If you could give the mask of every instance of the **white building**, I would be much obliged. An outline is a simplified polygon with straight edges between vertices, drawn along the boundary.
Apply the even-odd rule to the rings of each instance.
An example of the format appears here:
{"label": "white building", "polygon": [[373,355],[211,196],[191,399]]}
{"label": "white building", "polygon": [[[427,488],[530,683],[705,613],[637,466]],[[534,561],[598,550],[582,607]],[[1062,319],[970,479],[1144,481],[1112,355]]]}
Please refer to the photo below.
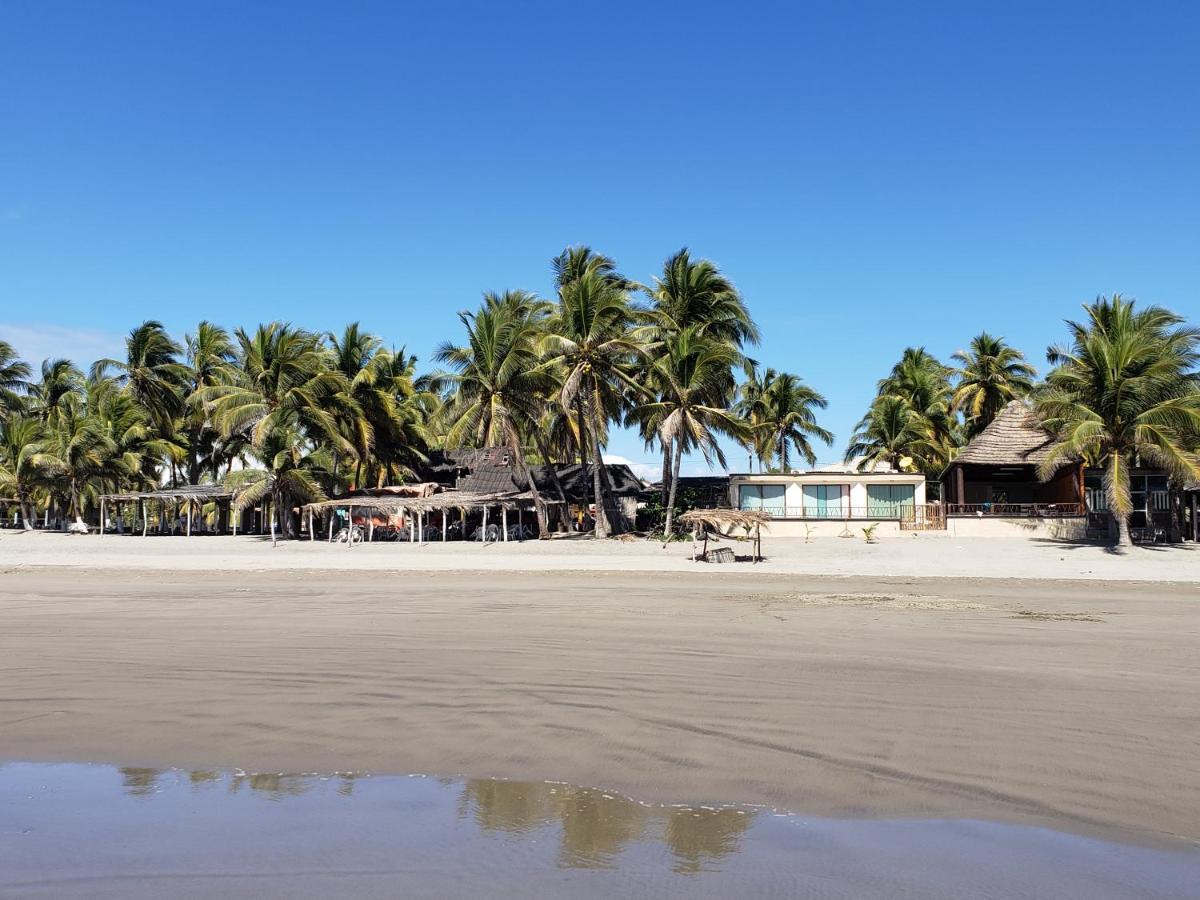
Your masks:
{"label": "white building", "polygon": [[854,532],[872,522],[880,522],[880,531],[898,531],[901,520],[912,519],[916,511],[926,503],[926,476],[888,470],[858,471],[854,463],[786,473],[730,474],[731,503],[734,508],[763,510],[773,515],[769,531],[772,536],[836,536],[849,528]]}

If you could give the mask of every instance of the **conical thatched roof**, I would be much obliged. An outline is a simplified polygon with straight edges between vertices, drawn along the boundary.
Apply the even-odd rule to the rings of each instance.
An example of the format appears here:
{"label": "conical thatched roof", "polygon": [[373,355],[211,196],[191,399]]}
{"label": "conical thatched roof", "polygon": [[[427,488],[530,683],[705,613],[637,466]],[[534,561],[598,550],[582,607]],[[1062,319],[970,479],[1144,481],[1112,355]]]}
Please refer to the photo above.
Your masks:
{"label": "conical thatched roof", "polygon": [[955,463],[983,465],[1037,465],[1043,461],[1055,439],[1041,424],[1037,417],[1024,401],[1014,400],[1007,404],[994,421],[968,443],[955,459]]}

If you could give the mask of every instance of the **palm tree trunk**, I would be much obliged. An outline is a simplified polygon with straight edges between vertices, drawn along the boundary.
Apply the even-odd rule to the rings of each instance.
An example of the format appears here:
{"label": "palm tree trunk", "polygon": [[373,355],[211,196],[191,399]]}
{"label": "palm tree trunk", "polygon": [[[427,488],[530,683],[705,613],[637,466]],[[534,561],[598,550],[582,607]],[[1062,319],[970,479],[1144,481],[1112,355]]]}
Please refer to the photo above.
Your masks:
{"label": "palm tree trunk", "polygon": [[664,530],[666,539],[669,541],[673,525],[677,486],[682,454],[682,442],[675,442],[673,457],[671,485],[669,491]]}
{"label": "palm tree trunk", "polygon": [[1132,540],[1127,516],[1113,513],[1117,528],[1117,547],[1121,549],[1125,549],[1132,546]]}
{"label": "palm tree trunk", "polygon": [[661,440],[663,453],[662,481],[661,490],[661,499],[664,505],[668,505],[668,497],[674,486],[671,466],[673,447],[673,443],[668,440]]}
{"label": "palm tree trunk", "polygon": [[[579,455],[580,471],[585,477],[588,470],[587,446],[588,442],[588,424],[586,420],[584,410],[585,406],[582,391],[576,401],[576,418],[578,451]],[[587,477],[581,479],[584,486],[584,504],[587,505],[588,500],[586,487],[587,483]],[[595,493],[592,498],[595,499]]]}
{"label": "palm tree trunk", "polygon": [[596,538],[607,538],[610,532],[604,500],[601,471],[601,457],[599,437],[599,426],[592,396],[589,391],[589,396],[583,407],[587,412],[586,423],[580,423],[585,432],[590,432],[590,438],[593,461],[594,517],[594,533]]}
{"label": "palm tree trunk", "polygon": [[510,443],[510,448],[522,478],[526,481],[534,502],[540,537],[548,532],[549,525],[546,507],[534,479],[532,472],[521,451],[520,443],[514,434],[513,439]]}
{"label": "palm tree trunk", "polygon": [[18,498],[18,503],[20,510],[22,521],[22,526],[24,530],[29,531],[33,530],[32,509],[27,495],[21,494]]}
{"label": "palm tree trunk", "polygon": [[[567,498],[558,473],[556,464],[551,460],[541,433],[535,430],[534,439],[539,455],[550,474],[551,482],[558,500],[560,501],[559,514],[564,527],[568,526]],[[545,532],[538,537],[546,537]]]}

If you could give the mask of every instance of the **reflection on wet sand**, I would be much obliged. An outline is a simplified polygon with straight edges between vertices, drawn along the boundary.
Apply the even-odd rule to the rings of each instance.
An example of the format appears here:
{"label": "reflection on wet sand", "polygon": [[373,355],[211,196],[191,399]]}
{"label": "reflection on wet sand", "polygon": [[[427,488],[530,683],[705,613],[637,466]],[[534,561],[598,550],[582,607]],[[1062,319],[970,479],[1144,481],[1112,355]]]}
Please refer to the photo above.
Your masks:
{"label": "reflection on wet sand", "polygon": [[[674,871],[685,874],[699,872],[738,851],[740,838],[754,820],[754,811],[731,808],[649,806],[602,790],[557,783],[533,783],[470,778],[462,782],[457,807],[459,818],[471,818],[484,833],[505,833],[518,836],[557,826],[560,833],[559,865],[574,868],[615,868],[618,855],[631,843],[640,841],[664,845],[674,858]],[[350,797],[358,775],[348,773],[326,776],[273,773],[235,773],[227,777],[215,770],[191,770],[185,774],[193,790],[219,789],[223,782],[231,795],[246,791],[273,801],[304,795],[322,783],[334,781],[338,795]],[[160,791],[160,779],[178,776],[177,770],[123,767],[120,771],[124,793],[132,797],[148,797]]]}
{"label": "reflection on wet sand", "polygon": [[629,843],[637,841],[661,842],[675,859],[675,872],[696,873],[738,850],[740,839],[755,818],[753,812],[731,808],[652,807],[600,790],[563,784],[533,783],[473,779],[464,782],[459,803],[459,817],[471,816],[484,833],[499,831],[520,835],[558,823],[561,829],[560,866],[586,868],[614,867],[616,858]]}

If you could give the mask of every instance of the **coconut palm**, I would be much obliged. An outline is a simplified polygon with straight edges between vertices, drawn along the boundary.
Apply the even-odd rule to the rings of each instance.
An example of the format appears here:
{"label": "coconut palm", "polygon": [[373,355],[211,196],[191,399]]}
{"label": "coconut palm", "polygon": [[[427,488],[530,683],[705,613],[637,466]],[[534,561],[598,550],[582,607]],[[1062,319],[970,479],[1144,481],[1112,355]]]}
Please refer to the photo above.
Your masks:
{"label": "coconut palm", "polygon": [[547,306],[534,295],[520,290],[501,294],[485,293],[483,306],[476,312],[458,314],[468,336],[465,345],[442,344],[435,352],[434,359],[452,369],[445,377],[452,390],[444,415],[449,426],[445,438],[447,447],[476,446],[508,446],[517,469],[533,495],[541,534],[548,533],[547,512],[524,456],[523,443],[536,435],[550,380],[547,370],[539,365],[537,346]]}
{"label": "coconut palm", "polygon": [[[185,391],[189,397],[203,388],[231,382],[236,376],[234,365],[235,349],[229,334],[224,328],[207,321],[201,321],[194,333],[185,335],[187,375]],[[185,416],[184,430],[187,448],[187,479],[190,484],[198,483],[207,459],[207,467],[215,477],[219,464],[216,445],[218,435],[207,420],[203,410],[198,404],[191,404]]]}
{"label": "coconut palm", "polygon": [[[336,452],[353,455],[356,449],[338,430],[336,417],[326,408],[335,397],[339,404],[352,404],[344,375],[328,367],[329,355],[317,335],[277,322],[259,326],[252,335],[241,329],[234,332],[238,343],[237,372],[234,382],[204,387],[194,393],[193,402],[202,405],[222,440],[243,436],[256,456],[268,465],[269,472],[277,460],[280,472],[299,465],[290,454],[309,452],[318,440],[329,445]],[[274,481],[266,489],[276,498],[275,509],[287,534],[294,535],[298,528],[288,499],[300,499],[306,495],[289,493],[301,484],[290,477]],[[304,445],[288,446],[286,442],[304,439]]]}
{"label": "coconut palm", "polygon": [[34,461],[44,434],[42,425],[37,419],[18,415],[12,415],[0,420],[0,494],[14,497],[18,500],[24,530],[31,530],[33,526],[33,493],[39,482],[40,472]]}
{"label": "coconut palm", "polygon": [[126,389],[146,411],[150,421],[163,437],[168,437],[174,432],[174,420],[183,412],[188,374],[187,366],[180,362],[181,346],[171,339],[160,322],[149,319],[132,330],[126,339],[126,358],[122,360],[108,358],[99,360],[92,367],[92,378],[104,378],[110,368],[117,372],[115,380]]}
{"label": "coconut palm", "polygon": [[22,397],[28,391],[31,368],[26,362],[20,360],[11,344],[0,340],[0,419],[20,411],[22,407]]}
{"label": "coconut palm", "polygon": [[603,485],[604,477],[601,450],[608,422],[618,419],[625,403],[625,390],[640,394],[643,390],[629,375],[629,362],[644,351],[631,334],[632,312],[627,291],[611,277],[595,269],[560,287],[557,307],[539,344],[544,360],[540,368],[544,371],[559,370],[562,376],[560,399],[564,408],[577,408],[581,434],[580,446],[588,446],[592,460],[594,496],[596,500],[596,537],[607,537],[610,532],[607,509],[609,499]]}
{"label": "coconut palm", "polygon": [[855,432],[851,437],[845,455],[845,462],[858,461],[858,469],[865,471],[873,470],[880,462],[897,471],[915,468],[916,456],[928,438],[928,432],[909,404],[899,397],[885,395],[875,400],[862,420],[857,423]]}
{"label": "coconut palm", "polygon": [[[908,347],[889,374],[878,383],[877,399],[889,397],[899,401],[909,412],[907,425],[898,433],[914,435],[911,443],[903,455],[912,459],[914,467],[924,472],[938,472],[948,464],[963,439],[952,409],[953,392],[949,378],[953,372],[924,349]],[[895,424],[895,407],[889,404],[884,407],[885,419]],[[873,417],[869,411],[863,424]]]}
{"label": "coconut palm", "polygon": [[[693,260],[688,249],[683,248],[664,261],[661,275],[655,278],[653,286],[644,289],[651,302],[643,317],[649,326],[638,336],[649,345],[637,376],[649,391],[661,394],[667,384],[657,385],[656,347],[668,343],[686,329],[694,329],[696,336],[725,343],[734,353],[723,378],[721,391],[710,398],[713,403],[728,405],[732,401],[735,387],[732,367],[744,364],[739,352],[745,344],[758,343],[759,332],[742,298],[733,285],[712,262],[703,259]],[[660,441],[663,458],[662,490],[665,503],[671,489],[673,447]],[[643,433],[643,438],[661,437],[661,432]]]}
{"label": "coconut palm", "polygon": [[775,373],[768,369],[768,376],[755,409],[754,431],[760,460],[768,466],[775,460],[778,470],[785,472],[790,470],[792,452],[798,453],[810,466],[816,463],[816,454],[812,446],[812,438],[831,446],[833,434],[818,424],[815,410],[828,407],[825,397],[806,384],[797,376],[787,372]]}
{"label": "coconut palm", "polygon": [[277,523],[288,536],[295,537],[297,530],[292,510],[295,502],[317,502],[327,499],[319,484],[325,474],[323,453],[314,450],[296,422],[280,424],[266,432],[255,453],[265,466],[265,470],[253,470],[239,474],[232,504],[234,512],[238,514],[269,499],[271,503],[270,526],[273,544],[277,534]]}
{"label": "coconut palm", "polygon": [[82,522],[86,504],[98,494],[102,479],[124,463],[116,457],[117,449],[115,442],[107,435],[103,423],[96,417],[88,413],[83,403],[73,403],[65,409],[57,425],[45,433],[32,457],[32,465],[53,479],[56,490],[67,502],[67,512],[78,522]]}
{"label": "coconut palm", "polygon": [[982,332],[971,340],[969,350],[955,352],[951,357],[961,365],[956,374],[958,380],[952,397],[951,409],[963,413],[966,420],[967,438],[972,437],[987,427],[1010,401],[1026,396],[1032,388],[1036,370],[1026,362],[1021,352],[1005,343],[1004,339]]}
{"label": "coconut palm", "polygon": [[85,380],[83,373],[67,358],[44,360],[41,365],[41,378],[31,386],[28,404],[30,413],[39,419],[42,424],[52,427],[56,425],[65,406],[74,398],[78,398],[84,390]]}
{"label": "coconut palm", "polygon": [[1130,469],[1141,460],[1160,467],[1182,482],[1200,479],[1200,460],[1193,440],[1200,431],[1200,381],[1195,370],[1200,360],[1200,329],[1184,326],[1184,318],[1156,305],[1137,310],[1134,302],[1116,294],[1084,306],[1085,321],[1069,321],[1070,343],[1049,348],[1047,358],[1054,367],[1036,396],[1036,412],[1057,438],[1040,467],[1043,478],[1070,460],[1082,458],[1102,468],[1109,508],[1116,522],[1119,547],[1131,544],[1128,518],[1131,514]]}
{"label": "coconut palm", "polygon": [[727,465],[718,440],[720,434],[737,441],[749,440],[749,426],[727,407],[729,371],[740,359],[740,354],[725,341],[705,336],[700,327],[689,327],[674,334],[663,343],[656,362],[658,399],[639,404],[635,412],[636,418],[659,434],[662,445],[674,449],[666,507],[665,534],[671,535],[681,456],[693,450],[699,450],[709,464]]}

